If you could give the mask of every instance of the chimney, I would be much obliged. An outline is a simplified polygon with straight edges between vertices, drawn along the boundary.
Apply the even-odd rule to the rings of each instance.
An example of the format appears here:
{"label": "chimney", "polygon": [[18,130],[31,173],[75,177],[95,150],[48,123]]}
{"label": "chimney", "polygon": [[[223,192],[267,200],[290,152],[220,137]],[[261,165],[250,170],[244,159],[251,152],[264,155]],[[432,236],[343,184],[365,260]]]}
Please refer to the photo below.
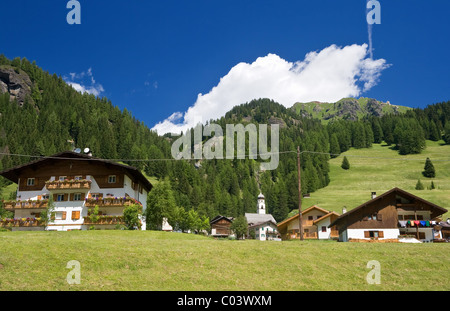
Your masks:
{"label": "chimney", "polygon": [[372,192],[371,194],[371,198],[374,199],[377,197],[376,192]]}
{"label": "chimney", "polygon": [[347,212],[346,207],[345,205],[342,209],[342,214],[345,214]]}

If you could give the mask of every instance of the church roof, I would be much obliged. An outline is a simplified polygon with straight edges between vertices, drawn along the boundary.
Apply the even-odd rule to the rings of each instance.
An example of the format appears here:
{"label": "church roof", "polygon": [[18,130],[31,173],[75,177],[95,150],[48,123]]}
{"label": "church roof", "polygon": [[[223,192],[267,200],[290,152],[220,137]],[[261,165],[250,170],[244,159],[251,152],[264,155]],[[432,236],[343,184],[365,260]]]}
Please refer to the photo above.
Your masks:
{"label": "church roof", "polygon": [[276,226],[276,222],[274,218],[271,214],[265,214],[249,213],[245,213],[245,216],[247,220],[247,222],[249,226],[253,226],[264,223],[269,222],[271,222],[275,224]]}

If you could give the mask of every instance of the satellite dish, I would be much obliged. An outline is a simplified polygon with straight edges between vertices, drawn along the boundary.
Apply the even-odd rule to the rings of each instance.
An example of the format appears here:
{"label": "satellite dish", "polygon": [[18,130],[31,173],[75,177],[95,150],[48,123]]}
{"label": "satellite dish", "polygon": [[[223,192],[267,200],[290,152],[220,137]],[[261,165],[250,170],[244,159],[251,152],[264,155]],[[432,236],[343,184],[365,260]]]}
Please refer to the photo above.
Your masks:
{"label": "satellite dish", "polygon": [[76,153],[81,153],[81,149],[79,148],[77,148],[73,151]]}
{"label": "satellite dish", "polygon": [[90,152],[90,149],[86,147],[85,149],[84,147],[84,153],[86,154]]}

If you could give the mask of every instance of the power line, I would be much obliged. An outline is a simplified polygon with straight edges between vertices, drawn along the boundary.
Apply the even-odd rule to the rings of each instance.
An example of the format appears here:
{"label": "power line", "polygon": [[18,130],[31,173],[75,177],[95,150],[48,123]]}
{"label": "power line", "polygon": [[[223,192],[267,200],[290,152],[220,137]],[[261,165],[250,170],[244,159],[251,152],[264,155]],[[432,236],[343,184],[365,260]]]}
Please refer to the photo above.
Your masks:
{"label": "power line", "polygon": [[[52,159],[84,161],[88,161],[93,159],[97,160],[101,160],[117,162],[143,162],[166,161],[174,161],[185,160],[189,161],[204,160],[210,160],[203,158],[199,159],[193,158],[185,158],[177,159],[173,158],[131,159],[114,159],[92,158],[79,158],[47,156],[40,156],[25,154],[20,154],[6,153],[2,152],[0,155],[5,156],[26,157],[30,158],[43,159]],[[393,157],[383,157],[369,156],[346,154],[338,154],[325,152],[311,151],[304,150],[299,153],[301,154],[305,153],[312,154],[332,156],[339,156],[343,155],[347,157],[366,159],[395,160],[404,161],[424,161],[427,159],[416,159]],[[270,152],[266,153],[254,154],[243,155],[244,157],[255,158],[259,156],[267,156],[279,154],[293,154],[297,153],[296,149],[291,151]],[[449,162],[450,158],[433,158],[433,161]],[[226,157],[219,158],[215,157],[214,159],[219,160],[227,160]]]}

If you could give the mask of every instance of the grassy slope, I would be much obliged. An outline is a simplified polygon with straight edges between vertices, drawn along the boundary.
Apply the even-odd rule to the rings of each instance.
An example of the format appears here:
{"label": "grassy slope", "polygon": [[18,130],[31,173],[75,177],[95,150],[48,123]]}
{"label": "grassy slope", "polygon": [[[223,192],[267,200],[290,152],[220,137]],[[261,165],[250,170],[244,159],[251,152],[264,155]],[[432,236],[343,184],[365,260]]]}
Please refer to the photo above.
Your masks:
{"label": "grassy slope", "polygon": [[[369,200],[372,191],[380,194],[396,187],[412,193],[445,208],[450,211],[450,145],[440,145],[444,142],[437,142],[427,141],[427,148],[421,154],[404,156],[399,155],[397,151],[391,149],[385,145],[375,144],[369,149],[351,149],[337,158],[330,160],[330,172],[331,182],[328,186],[311,194],[311,198],[303,200],[304,208],[316,204],[326,209],[342,213],[342,207],[346,206],[348,211]],[[436,170],[436,176],[433,180],[438,189],[417,191],[415,186],[419,177],[425,187],[430,187],[431,179],[424,178],[421,174],[427,157],[431,158]],[[344,154],[346,155],[352,168],[347,171],[340,168]],[[444,218],[450,217],[450,213],[445,213]],[[438,159],[445,159],[448,161],[438,161]]]}
{"label": "grassy slope", "polygon": [[[448,244],[388,244],[340,243],[333,241],[312,241],[264,242],[252,240],[240,241],[220,241],[190,234],[171,233],[148,231],[74,231],[68,232],[0,232],[0,290],[450,290],[450,284],[445,276],[450,273],[450,248]],[[66,265],[69,260],[78,260],[81,265],[81,285],[67,285],[66,278],[68,271]],[[378,260],[381,266],[381,285],[368,285],[365,278],[370,270],[366,266],[369,260]]]}

